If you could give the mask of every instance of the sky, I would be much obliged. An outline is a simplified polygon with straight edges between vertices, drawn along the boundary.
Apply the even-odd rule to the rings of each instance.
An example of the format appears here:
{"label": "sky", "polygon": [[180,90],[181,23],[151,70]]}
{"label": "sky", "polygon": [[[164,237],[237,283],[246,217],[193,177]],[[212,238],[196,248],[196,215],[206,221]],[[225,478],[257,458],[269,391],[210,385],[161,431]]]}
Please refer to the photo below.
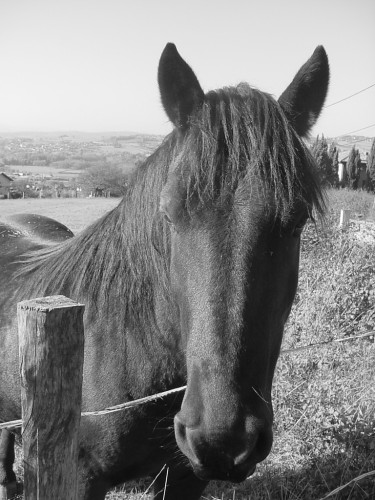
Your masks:
{"label": "sky", "polygon": [[[127,131],[166,135],[172,128],[161,105],[157,83],[157,69],[160,56],[167,42],[174,42],[181,55],[193,69],[205,91],[246,81],[251,85],[278,97],[288,85],[298,70],[320,43],[325,47],[330,62],[331,80],[326,106],[311,135],[323,134],[332,137],[351,133],[375,137],[375,0],[214,0],[0,0],[0,132],[41,131],[77,131],[96,132]],[[336,102],[371,86],[372,87],[340,103]]]}

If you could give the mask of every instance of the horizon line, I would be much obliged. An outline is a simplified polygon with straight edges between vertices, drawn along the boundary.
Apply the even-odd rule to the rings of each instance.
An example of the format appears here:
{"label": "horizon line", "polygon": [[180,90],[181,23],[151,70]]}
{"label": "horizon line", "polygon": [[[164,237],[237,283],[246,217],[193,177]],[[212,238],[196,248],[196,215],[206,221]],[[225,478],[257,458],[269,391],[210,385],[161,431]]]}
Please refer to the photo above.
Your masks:
{"label": "horizon line", "polygon": [[[36,135],[72,135],[76,134],[99,135],[112,135],[117,134],[138,135],[153,136],[164,137],[169,134],[149,132],[143,132],[132,130],[111,130],[105,131],[101,130],[95,131],[91,131],[75,129],[59,129],[47,131],[45,130],[29,130],[25,129],[23,130],[10,131],[8,130],[0,130],[0,137],[3,135],[25,135],[29,134]],[[319,136],[323,136],[327,139],[334,139],[344,137],[364,137],[370,139],[375,137],[362,134],[342,134],[334,136],[326,135],[323,132],[315,135],[311,135],[309,139],[315,138]]]}

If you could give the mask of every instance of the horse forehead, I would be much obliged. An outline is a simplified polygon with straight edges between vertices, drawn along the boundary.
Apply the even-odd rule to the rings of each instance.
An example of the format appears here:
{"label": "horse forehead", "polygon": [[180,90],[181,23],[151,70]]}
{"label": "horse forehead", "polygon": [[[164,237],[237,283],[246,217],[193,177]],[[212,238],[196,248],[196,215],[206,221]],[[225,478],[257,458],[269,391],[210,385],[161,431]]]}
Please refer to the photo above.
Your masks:
{"label": "horse forehead", "polygon": [[229,229],[236,235],[236,228],[242,231],[246,229],[251,232],[255,229],[261,230],[269,228],[277,217],[277,210],[275,200],[256,179],[250,181],[247,179],[240,179],[237,186],[231,191],[227,192],[222,196],[219,195],[217,200],[213,200],[206,205],[203,210],[207,215],[203,218],[209,221],[216,222],[220,227]]}

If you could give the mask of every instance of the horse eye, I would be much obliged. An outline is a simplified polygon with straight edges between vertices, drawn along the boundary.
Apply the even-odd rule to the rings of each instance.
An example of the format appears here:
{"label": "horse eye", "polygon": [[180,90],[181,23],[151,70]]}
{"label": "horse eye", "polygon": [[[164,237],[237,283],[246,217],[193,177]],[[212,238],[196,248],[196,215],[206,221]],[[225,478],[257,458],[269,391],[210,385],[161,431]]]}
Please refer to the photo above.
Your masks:
{"label": "horse eye", "polygon": [[168,225],[173,225],[173,223],[170,217],[167,212],[163,211],[162,214],[165,220]]}
{"label": "horse eye", "polygon": [[300,237],[302,233],[306,223],[309,217],[306,215],[294,226],[293,233],[293,237]]}
{"label": "horse eye", "polygon": [[159,207],[159,211],[164,219],[168,225],[172,225],[173,224],[171,219],[168,213],[167,207],[166,206],[165,199],[161,198],[160,204]]}

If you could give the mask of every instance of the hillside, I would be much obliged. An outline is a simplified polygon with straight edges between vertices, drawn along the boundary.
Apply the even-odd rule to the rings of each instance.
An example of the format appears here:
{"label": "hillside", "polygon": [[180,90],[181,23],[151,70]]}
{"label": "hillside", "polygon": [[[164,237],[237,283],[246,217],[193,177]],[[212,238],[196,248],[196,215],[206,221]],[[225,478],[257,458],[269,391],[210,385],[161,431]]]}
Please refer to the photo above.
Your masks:
{"label": "hillside", "polygon": [[162,137],[149,135],[129,133],[120,133],[94,134],[78,132],[62,133],[24,133],[15,134],[0,134],[0,162],[6,165],[50,165],[56,162],[67,160],[79,162],[89,161],[105,157],[114,157],[115,159],[136,160],[148,155],[160,144]]}
{"label": "hillside", "polygon": [[[370,137],[354,135],[345,135],[332,138],[326,137],[327,141],[329,145],[333,142],[338,146],[339,150],[339,160],[344,159],[349,155],[349,153],[353,146],[360,151],[361,157],[364,161],[366,158],[366,153],[369,153],[374,138]],[[315,141],[315,137],[309,140],[310,145]]]}
{"label": "hillside", "polygon": [[[136,166],[144,161],[158,146],[162,142],[162,137],[158,136],[130,133],[113,133],[99,134],[78,132],[36,133],[25,132],[16,134],[0,134],[0,172],[5,172],[16,182],[12,185],[21,193],[30,188],[36,196],[38,191],[43,190],[44,195],[49,192],[51,196],[57,195],[58,190],[65,190],[67,195],[72,195],[71,191],[81,191],[77,184],[79,178],[79,182],[87,187],[87,179],[82,182],[82,173],[86,176],[88,172],[95,172],[95,180],[91,181],[92,186],[86,189],[90,190],[97,185],[115,192],[112,181],[109,185],[102,185],[102,173],[124,179]],[[27,197],[33,194],[28,192]]]}

